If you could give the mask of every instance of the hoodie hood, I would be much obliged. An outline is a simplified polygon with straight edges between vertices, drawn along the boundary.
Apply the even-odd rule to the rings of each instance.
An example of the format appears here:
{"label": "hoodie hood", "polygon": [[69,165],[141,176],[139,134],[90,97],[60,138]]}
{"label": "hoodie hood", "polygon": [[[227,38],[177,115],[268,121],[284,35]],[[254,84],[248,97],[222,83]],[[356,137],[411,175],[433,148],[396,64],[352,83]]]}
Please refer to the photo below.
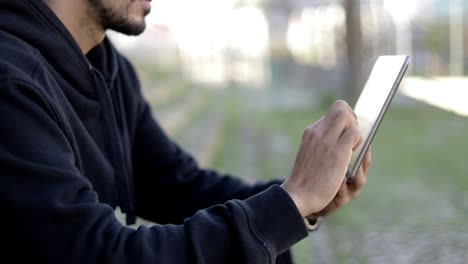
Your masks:
{"label": "hoodie hood", "polygon": [[[79,91],[85,95],[92,98],[96,98],[96,93],[91,72],[93,66],[102,72],[103,75],[111,82],[115,76],[117,71],[116,55],[113,48],[104,48],[103,45],[111,45],[107,38],[104,42],[89,53],[93,58],[100,57],[97,61],[105,61],[105,64],[97,65],[92,65],[92,59],[90,60],[83,54],[78,44],[60,20],[43,0],[2,0],[0,3],[0,30],[10,34],[22,40],[36,48],[39,52],[63,78]],[[110,54],[103,54],[102,52],[112,53]],[[102,55],[106,58],[102,60]]]}
{"label": "hoodie hood", "polygon": [[[136,87],[137,82],[131,65],[118,53],[107,38],[93,49],[85,56],[67,29],[50,8],[41,0],[0,0],[0,51],[2,56],[0,60],[0,78],[15,78],[32,85],[42,94],[38,98],[45,98],[53,113],[52,117],[61,128],[74,152],[75,166],[87,178],[91,180],[96,190],[99,190],[101,200],[113,206],[119,205],[128,218],[128,223],[134,222],[135,212],[133,205],[133,182],[131,170],[131,140],[129,123],[136,119],[139,98],[126,88]],[[21,88],[14,92],[21,93]],[[7,91],[8,87],[0,87]]]}

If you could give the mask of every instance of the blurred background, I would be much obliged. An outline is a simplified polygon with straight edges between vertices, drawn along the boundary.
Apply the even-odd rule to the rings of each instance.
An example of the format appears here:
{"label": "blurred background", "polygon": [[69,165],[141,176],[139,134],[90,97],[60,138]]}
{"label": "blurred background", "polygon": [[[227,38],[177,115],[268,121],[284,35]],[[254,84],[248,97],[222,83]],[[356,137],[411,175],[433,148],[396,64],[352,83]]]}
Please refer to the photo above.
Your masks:
{"label": "blurred background", "polygon": [[345,99],[353,106],[378,55],[405,54],[412,56],[411,66],[375,138],[372,149],[373,159],[368,181],[360,196],[339,212],[327,218],[320,229],[292,248],[296,263],[468,263],[468,78],[463,77],[468,73],[468,2],[462,0],[155,0],[153,4],[146,32],[138,37],[128,37],[111,32],[110,36],[115,44],[136,66],[146,96],[153,106],[155,116],[174,139],[197,158],[200,164],[243,178],[248,181],[286,177],[290,174],[304,128],[321,117],[335,99]]}

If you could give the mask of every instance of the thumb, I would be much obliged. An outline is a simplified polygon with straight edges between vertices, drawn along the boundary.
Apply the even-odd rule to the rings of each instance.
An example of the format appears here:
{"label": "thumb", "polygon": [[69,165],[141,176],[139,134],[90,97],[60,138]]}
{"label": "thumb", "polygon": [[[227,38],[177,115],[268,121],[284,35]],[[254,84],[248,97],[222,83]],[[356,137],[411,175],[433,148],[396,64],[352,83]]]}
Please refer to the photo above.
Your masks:
{"label": "thumb", "polygon": [[357,143],[354,145],[352,150],[355,151],[362,145],[364,141],[364,137],[361,135],[363,134],[361,134]]}

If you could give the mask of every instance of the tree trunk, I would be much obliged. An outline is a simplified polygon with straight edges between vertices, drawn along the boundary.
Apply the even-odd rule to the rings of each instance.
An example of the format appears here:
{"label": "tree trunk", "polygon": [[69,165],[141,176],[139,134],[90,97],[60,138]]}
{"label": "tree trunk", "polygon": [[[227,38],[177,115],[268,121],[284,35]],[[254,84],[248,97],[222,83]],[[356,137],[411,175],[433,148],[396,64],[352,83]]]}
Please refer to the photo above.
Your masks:
{"label": "tree trunk", "polygon": [[346,40],[348,64],[348,77],[345,82],[345,98],[350,104],[354,105],[364,85],[362,75],[363,66],[362,36],[360,6],[360,0],[344,0],[344,5],[346,17]]}

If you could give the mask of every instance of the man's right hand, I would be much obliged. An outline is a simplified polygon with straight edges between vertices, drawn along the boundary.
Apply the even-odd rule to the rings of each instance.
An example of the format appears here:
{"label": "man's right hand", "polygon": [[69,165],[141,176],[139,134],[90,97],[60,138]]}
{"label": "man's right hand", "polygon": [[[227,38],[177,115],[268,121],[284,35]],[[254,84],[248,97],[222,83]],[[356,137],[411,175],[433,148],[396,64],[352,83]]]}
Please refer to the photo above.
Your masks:
{"label": "man's right hand", "polygon": [[300,147],[291,176],[281,185],[290,195],[303,217],[319,212],[327,206],[335,196],[344,180],[353,150],[359,146],[362,137],[358,127],[356,116],[350,106],[344,101],[339,100],[334,103],[327,114],[318,121],[305,129]]}

